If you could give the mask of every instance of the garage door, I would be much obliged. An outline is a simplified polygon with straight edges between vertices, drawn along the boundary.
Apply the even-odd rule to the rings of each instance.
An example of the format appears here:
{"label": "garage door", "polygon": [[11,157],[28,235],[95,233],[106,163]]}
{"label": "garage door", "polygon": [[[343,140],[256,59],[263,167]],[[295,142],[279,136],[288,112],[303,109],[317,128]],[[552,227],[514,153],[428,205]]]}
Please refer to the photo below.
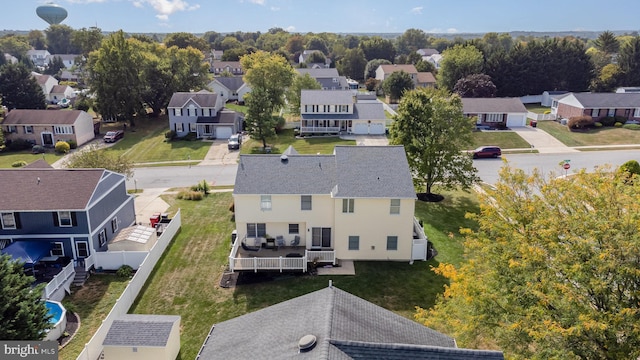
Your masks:
{"label": "garage door", "polygon": [[507,127],[521,127],[526,126],[526,114],[508,114],[507,117]]}
{"label": "garage door", "polygon": [[369,133],[373,135],[377,135],[384,134],[385,132],[385,126],[383,122],[373,122],[370,124]]}
{"label": "garage door", "polygon": [[366,123],[354,123],[354,126],[352,132],[355,134],[368,134],[368,124]]}
{"label": "garage door", "polygon": [[227,139],[231,136],[233,132],[232,127],[216,127],[216,135],[215,135],[217,139]]}

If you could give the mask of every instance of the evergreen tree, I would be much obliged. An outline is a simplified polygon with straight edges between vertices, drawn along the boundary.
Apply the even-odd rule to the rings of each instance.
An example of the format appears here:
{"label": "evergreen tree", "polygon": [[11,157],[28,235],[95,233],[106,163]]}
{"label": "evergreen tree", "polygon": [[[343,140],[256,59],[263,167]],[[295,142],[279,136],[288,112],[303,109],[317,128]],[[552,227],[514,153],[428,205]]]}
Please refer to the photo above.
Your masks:
{"label": "evergreen tree", "polygon": [[6,64],[0,68],[0,95],[2,98],[2,102],[9,110],[16,109],[46,109],[46,100],[42,90],[35,79],[30,73],[26,66],[20,63],[15,64]]}
{"label": "evergreen tree", "polygon": [[637,86],[640,82],[640,36],[636,36],[624,44],[620,49],[617,60],[621,73],[620,86]]}
{"label": "evergreen tree", "polygon": [[46,330],[50,328],[49,317],[47,309],[41,298],[45,284],[41,284],[32,289],[32,285],[35,279],[24,274],[23,264],[13,260],[8,255],[0,254],[0,325],[0,340],[40,340],[44,338]]}

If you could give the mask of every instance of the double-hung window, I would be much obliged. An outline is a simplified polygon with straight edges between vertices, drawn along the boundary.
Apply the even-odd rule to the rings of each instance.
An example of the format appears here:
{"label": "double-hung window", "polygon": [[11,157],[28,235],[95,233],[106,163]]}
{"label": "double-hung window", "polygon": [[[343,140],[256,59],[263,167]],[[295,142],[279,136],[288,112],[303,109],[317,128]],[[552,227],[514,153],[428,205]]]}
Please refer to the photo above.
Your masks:
{"label": "double-hung window", "polygon": [[312,210],[312,196],[310,195],[301,195],[301,210]]}
{"label": "double-hung window", "polygon": [[99,245],[99,247],[103,247],[106,243],[107,242],[106,229],[102,229],[98,235]]}
{"label": "double-hung window", "polygon": [[72,224],[72,219],[71,212],[69,211],[58,211],[58,225],[61,227],[70,227],[74,224]]}
{"label": "double-hung window", "polygon": [[342,212],[345,213],[353,213],[354,211],[354,199],[343,199],[342,204]]}
{"label": "double-hung window", "polygon": [[386,249],[389,250],[397,250],[398,241],[398,237],[396,236],[387,236],[387,244]]}
{"label": "double-hung window", "polygon": [[261,198],[260,207],[262,211],[269,211],[273,208],[272,207],[271,195],[261,195]]}
{"label": "double-hung window", "polygon": [[359,250],[359,236],[349,236],[348,239],[348,250]]}
{"label": "double-hung window", "polygon": [[16,225],[15,216],[13,212],[3,212],[1,213],[0,214],[0,219],[2,227],[2,229],[17,229]]}
{"label": "double-hung window", "polygon": [[247,238],[265,237],[266,235],[266,224],[264,223],[247,223]]}
{"label": "double-hung window", "polygon": [[390,214],[400,214],[400,199],[391,199],[390,202]]}

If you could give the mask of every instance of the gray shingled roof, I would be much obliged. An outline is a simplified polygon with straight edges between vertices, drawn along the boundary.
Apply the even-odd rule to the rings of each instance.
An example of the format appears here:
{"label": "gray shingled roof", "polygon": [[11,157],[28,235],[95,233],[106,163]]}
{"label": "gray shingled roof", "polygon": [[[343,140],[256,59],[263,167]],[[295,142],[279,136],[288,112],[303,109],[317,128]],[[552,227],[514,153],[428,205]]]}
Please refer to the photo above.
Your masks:
{"label": "gray shingled roof", "polygon": [[231,91],[237,91],[244,83],[242,76],[234,76],[232,77],[217,77],[214,79]]}
{"label": "gray shingled roof", "polygon": [[421,359],[428,360],[503,360],[504,356],[502,352],[498,351],[467,349],[443,347],[420,345],[394,344],[384,344],[343,341],[332,341],[329,342],[335,347],[337,353],[335,358],[344,357],[348,359],[389,360]]}
{"label": "gray shingled roof", "polygon": [[301,90],[301,104],[320,105],[348,104],[353,104],[353,94],[351,90],[337,90],[333,91],[317,90]]}
{"label": "gray shingled roof", "polygon": [[518,98],[462,98],[463,108],[463,113],[467,114],[490,113],[526,113],[527,111],[521,100]]}
{"label": "gray shingled roof", "polygon": [[335,183],[335,160],[333,155],[287,155],[287,161],[281,161],[281,155],[241,155],[237,170],[234,190],[234,194],[329,194]]}
{"label": "gray shingled roof", "polygon": [[334,155],[287,155],[286,161],[281,160],[281,155],[241,155],[233,194],[328,194],[337,186],[335,197],[400,198],[415,198],[415,192],[403,146],[335,146]]}
{"label": "gray shingled roof", "polygon": [[192,100],[198,105],[202,108],[214,108],[216,104],[218,95],[217,93],[206,91],[201,91],[197,92],[177,92],[173,94],[170,101],[168,105],[169,108],[181,108],[190,100]]}
{"label": "gray shingled roof", "polygon": [[572,95],[586,108],[631,108],[640,107],[640,93],[573,93]]}
{"label": "gray shingled roof", "polygon": [[67,85],[54,85],[51,90],[50,93],[54,94],[55,93],[64,93],[68,87]]}
{"label": "gray shingled roof", "polygon": [[[426,345],[451,348],[455,347],[455,341],[447,336],[365,300],[334,287],[328,287],[215,325],[201,350],[199,360],[216,359],[314,359],[347,358],[330,342],[335,341],[392,344]],[[298,341],[307,334],[316,336],[317,340],[316,346],[310,351],[298,353]]]}
{"label": "gray shingled roof", "polygon": [[142,347],[146,346],[153,347],[157,347],[166,346],[172,328],[175,322],[181,320],[180,316],[174,315],[155,315],[125,314],[114,320],[103,342],[103,346],[133,346]]}
{"label": "gray shingled roof", "polygon": [[336,158],[337,190],[333,197],[342,198],[382,197],[387,198],[416,198],[414,186],[403,146],[336,146],[335,150]]}
{"label": "gray shingled roof", "polygon": [[7,211],[37,211],[82,210],[86,208],[100,180],[106,171],[102,169],[58,169],[24,168],[22,169],[0,169],[0,210]]}
{"label": "gray shingled roof", "polygon": [[2,122],[2,125],[71,125],[75,123],[78,118],[85,111],[77,110],[54,111],[50,110],[34,110],[16,109],[10,111]]}
{"label": "gray shingled roof", "polygon": [[336,68],[322,68],[318,69],[310,68],[297,68],[295,69],[301,76],[308,73],[311,77],[316,78],[332,78],[340,76]]}
{"label": "gray shingled roof", "polygon": [[384,74],[390,74],[397,71],[404,71],[408,73],[409,74],[417,74],[418,72],[414,65],[410,64],[382,64],[384,65],[379,65],[382,69]]}
{"label": "gray shingled roof", "polygon": [[201,124],[234,124],[237,116],[237,112],[231,110],[225,109],[227,110],[222,110],[217,113],[216,116],[200,116],[196,118],[196,123]]}

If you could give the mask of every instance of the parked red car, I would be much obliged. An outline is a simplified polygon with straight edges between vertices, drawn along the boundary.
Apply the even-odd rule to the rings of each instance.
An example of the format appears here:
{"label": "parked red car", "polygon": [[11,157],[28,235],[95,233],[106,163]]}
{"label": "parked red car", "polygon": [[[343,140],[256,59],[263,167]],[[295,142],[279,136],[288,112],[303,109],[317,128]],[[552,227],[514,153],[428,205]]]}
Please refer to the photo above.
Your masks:
{"label": "parked red car", "polygon": [[499,147],[495,146],[482,146],[472,151],[473,157],[474,159],[481,158],[497,158],[501,156],[501,150]]}
{"label": "parked red car", "polygon": [[109,143],[110,142],[115,142],[120,139],[123,138],[124,134],[125,133],[121,130],[118,130],[114,131],[108,131],[103,138],[105,142]]}

